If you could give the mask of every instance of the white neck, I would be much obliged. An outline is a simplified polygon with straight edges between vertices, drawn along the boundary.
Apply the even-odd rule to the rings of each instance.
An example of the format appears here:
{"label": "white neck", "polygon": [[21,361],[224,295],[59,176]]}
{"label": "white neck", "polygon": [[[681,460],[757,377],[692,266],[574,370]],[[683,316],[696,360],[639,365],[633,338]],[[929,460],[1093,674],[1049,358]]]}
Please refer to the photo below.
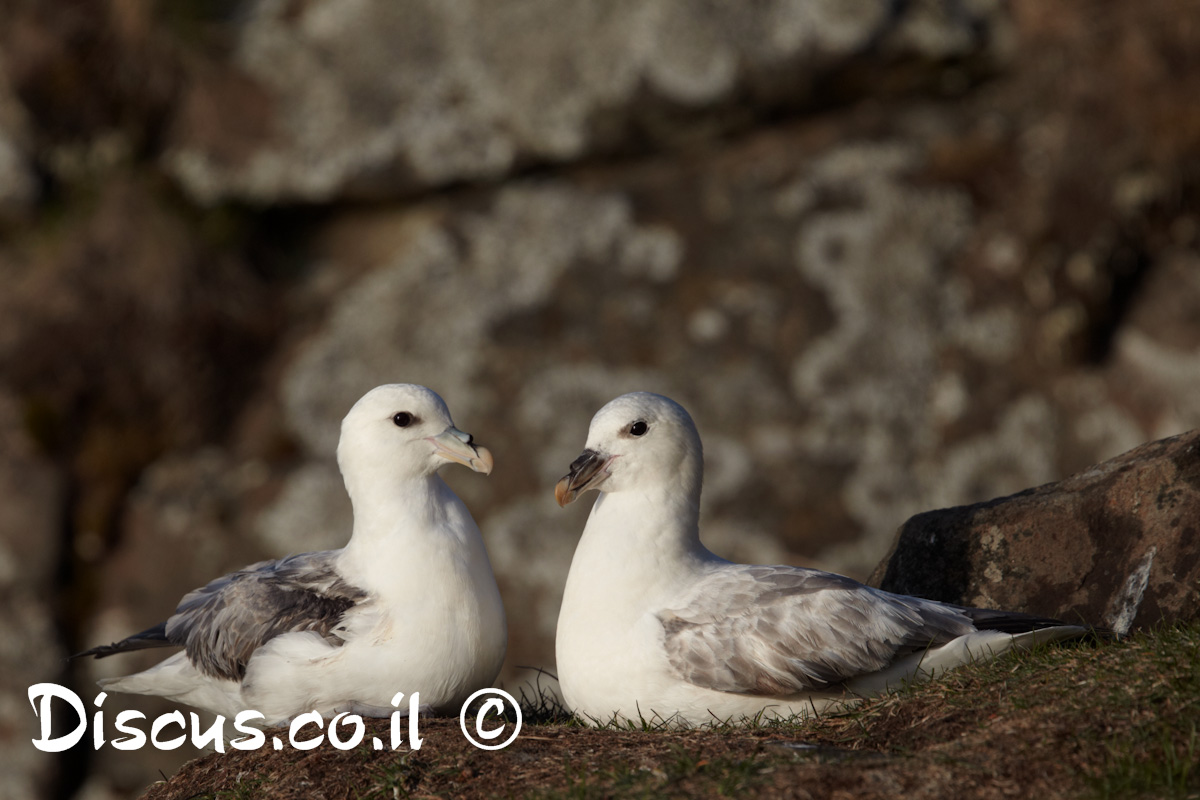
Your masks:
{"label": "white neck", "polygon": [[414,478],[388,481],[374,477],[346,482],[354,513],[354,526],[350,545],[374,546],[382,536],[389,538],[400,532],[443,525],[457,498],[436,474]]}
{"label": "white neck", "polygon": [[652,489],[623,491],[602,494],[595,502],[574,557],[568,581],[588,593],[610,591],[619,585],[622,592],[652,596],[672,593],[680,580],[686,582],[688,573],[717,558],[700,543],[698,524],[698,505],[699,493]]}
{"label": "white neck", "polygon": [[340,568],[348,579],[368,580],[375,585],[385,585],[396,582],[398,568],[406,573],[429,559],[459,559],[471,564],[480,560],[490,570],[480,532],[463,503],[437,475],[392,482],[387,485],[366,485],[361,481],[346,481],[354,511],[353,533],[339,560]]}

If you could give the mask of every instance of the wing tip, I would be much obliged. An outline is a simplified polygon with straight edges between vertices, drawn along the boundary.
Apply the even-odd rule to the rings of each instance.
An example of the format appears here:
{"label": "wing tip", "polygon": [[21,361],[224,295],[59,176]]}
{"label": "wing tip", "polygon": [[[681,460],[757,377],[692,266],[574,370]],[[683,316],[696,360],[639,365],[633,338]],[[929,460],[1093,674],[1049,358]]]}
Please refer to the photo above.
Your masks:
{"label": "wing tip", "polygon": [[98,645],[69,656],[69,660],[88,657],[99,659],[121,653],[145,649],[176,646],[176,644],[168,639],[166,632],[166,621],[119,641],[104,645]]}

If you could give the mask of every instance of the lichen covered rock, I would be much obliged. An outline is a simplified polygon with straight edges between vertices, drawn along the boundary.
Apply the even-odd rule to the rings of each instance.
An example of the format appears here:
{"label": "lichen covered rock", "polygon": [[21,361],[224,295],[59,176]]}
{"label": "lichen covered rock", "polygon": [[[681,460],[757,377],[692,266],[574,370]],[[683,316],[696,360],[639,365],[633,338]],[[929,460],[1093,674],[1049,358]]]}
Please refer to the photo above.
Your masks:
{"label": "lichen covered rock", "polygon": [[1158,624],[1194,620],[1200,612],[1200,430],[1143,445],[1064,480],[994,501],[919,514],[902,525],[892,551],[872,577],[872,582],[885,590],[973,606],[1020,610],[1108,628],[1121,633]]}

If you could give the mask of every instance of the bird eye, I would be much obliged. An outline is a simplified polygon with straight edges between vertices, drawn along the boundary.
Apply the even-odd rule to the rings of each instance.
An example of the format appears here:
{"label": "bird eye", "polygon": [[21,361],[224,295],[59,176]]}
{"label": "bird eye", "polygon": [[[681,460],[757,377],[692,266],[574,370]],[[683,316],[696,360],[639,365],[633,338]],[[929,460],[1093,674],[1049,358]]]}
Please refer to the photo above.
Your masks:
{"label": "bird eye", "polygon": [[648,430],[648,425],[645,421],[639,420],[632,423],[628,432],[635,437],[639,437],[645,434]]}
{"label": "bird eye", "polygon": [[396,426],[403,428],[408,427],[413,421],[413,416],[407,412],[398,412],[393,416],[392,420]]}

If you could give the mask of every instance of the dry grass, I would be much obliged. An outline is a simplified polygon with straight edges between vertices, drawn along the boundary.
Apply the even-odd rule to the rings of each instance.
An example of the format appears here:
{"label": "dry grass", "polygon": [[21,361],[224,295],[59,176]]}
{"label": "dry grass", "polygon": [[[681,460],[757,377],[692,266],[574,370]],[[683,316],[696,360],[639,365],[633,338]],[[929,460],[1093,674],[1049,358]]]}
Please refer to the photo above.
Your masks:
{"label": "dry grass", "polygon": [[[1052,647],[958,670],[939,681],[870,701],[853,710],[819,719],[683,731],[587,728],[561,718],[554,707],[527,696],[529,720],[512,746],[496,753],[478,750],[464,740],[456,719],[422,720],[423,748],[417,752],[337,751],[326,745],[310,752],[261,750],[209,756],[189,763],[170,781],[151,786],[146,796],[152,800],[271,798],[528,797],[542,798],[739,796],[873,799],[915,794],[926,798],[1005,798],[1020,795],[1043,798],[1200,798],[1200,738],[1200,625],[1164,629],[1121,642]],[[386,739],[386,721],[376,721],[367,733]]]}

